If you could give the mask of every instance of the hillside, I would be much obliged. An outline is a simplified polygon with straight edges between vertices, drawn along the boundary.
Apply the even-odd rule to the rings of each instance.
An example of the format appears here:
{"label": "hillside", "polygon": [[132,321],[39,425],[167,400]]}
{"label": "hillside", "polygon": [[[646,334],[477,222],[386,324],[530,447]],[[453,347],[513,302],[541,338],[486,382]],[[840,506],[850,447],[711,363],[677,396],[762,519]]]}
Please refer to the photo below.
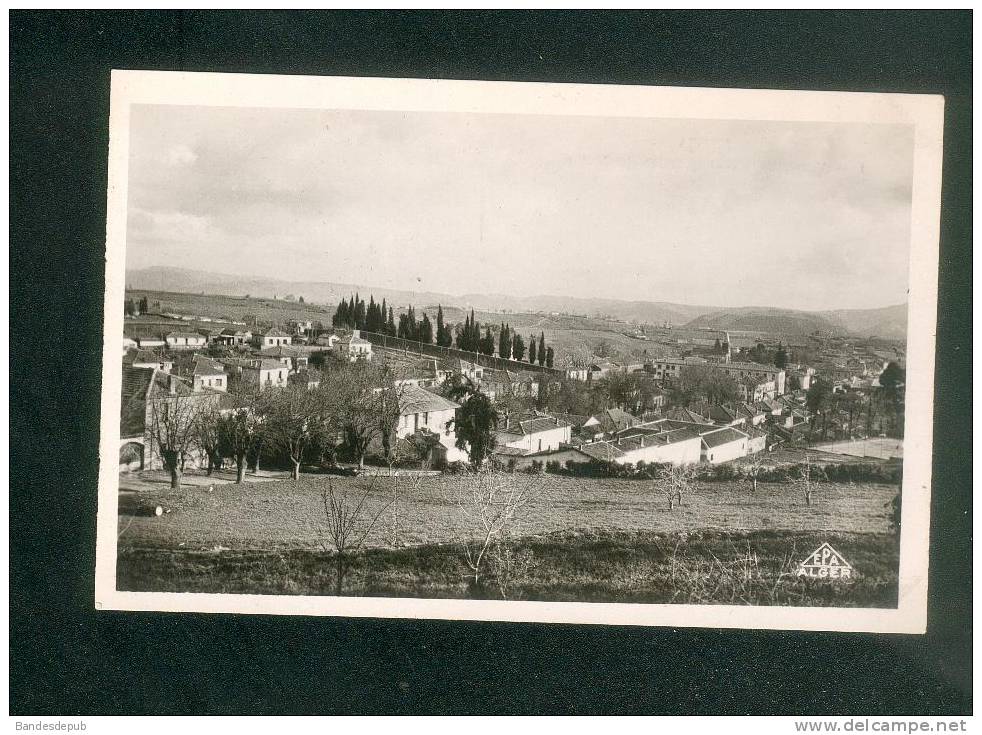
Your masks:
{"label": "hillside", "polygon": [[908,308],[906,303],[877,309],[851,310],[839,310],[822,313],[825,317],[837,324],[848,332],[864,336],[874,336],[891,339],[905,339],[907,332],[907,314]]}
{"label": "hillside", "polygon": [[251,276],[238,276],[171,267],[157,267],[127,271],[127,287],[138,290],[197,293],[242,297],[248,295],[267,298],[302,295],[306,301],[334,305],[341,299],[357,291],[366,294],[370,293],[397,306],[424,306],[441,304],[492,312],[560,312],[590,316],[605,314],[621,320],[661,324],[666,321],[679,325],[711,310],[712,308],[669,303],[549,296],[520,297],[502,294],[474,294],[456,295],[434,292],[420,292],[382,288],[369,284],[318,282],[295,282]]}
{"label": "hillside", "polygon": [[[171,267],[153,267],[127,271],[127,287],[135,290],[273,299],[296,298],[302,296],[307,303],[317,303],[333,307],[340,299],[356,292],[386,300],[396,308],[412,305],[418,308],[443,304],[446,308],[473,309],[494,314],[531,312],[575,314],[593,318],[602,314],[618,320],[659,325],[668,322],[676,326],[804,335],[819,331],[903,339],[906,334],[906,304],[875,309],[810,312],[768,307],[720,308],[655,301],[637,301],[545,295],[522,297],[504,294],[475,294],[453,295],[445,293],[382,288],[369,284],[338,283],[314,281],[295,282],[254,276],[239,276]],[[543,327],[570,327],[574,325],[540,324],[541,318],[535,317],[528,324]]]}
{"label": "hillside", "polygon": [[763,307],[747,307],[721,310],[697,317],[685,325],[694,328],[709,328],[736,331],[763,332],[804,335],[817,331],[841,331],[842,327],[819,314],[815,313]]}

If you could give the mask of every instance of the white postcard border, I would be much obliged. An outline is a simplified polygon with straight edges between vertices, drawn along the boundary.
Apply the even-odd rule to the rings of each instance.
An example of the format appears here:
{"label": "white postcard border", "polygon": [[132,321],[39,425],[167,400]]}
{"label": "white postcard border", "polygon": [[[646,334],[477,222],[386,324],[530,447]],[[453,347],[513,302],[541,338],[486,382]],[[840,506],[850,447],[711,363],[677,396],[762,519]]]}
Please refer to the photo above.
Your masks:
{"label": "white postcard border", "polygon": [[[113,70],[110,109],[102,409],[94,606],[108,610],[334,616],[693,627],[920,633],[926,630],[939,227],[944,98],[925,95],[534,83],[132,71]],[[915,127],[912,201],[904,473],[898,609],[457,600],[401,598],[130,592],[116,590],[116,560],[118,525],[118,454],[121,375],[119,339],[123,326],[130,105],[137,104],[421,111],[711,119],[909,124]]]}

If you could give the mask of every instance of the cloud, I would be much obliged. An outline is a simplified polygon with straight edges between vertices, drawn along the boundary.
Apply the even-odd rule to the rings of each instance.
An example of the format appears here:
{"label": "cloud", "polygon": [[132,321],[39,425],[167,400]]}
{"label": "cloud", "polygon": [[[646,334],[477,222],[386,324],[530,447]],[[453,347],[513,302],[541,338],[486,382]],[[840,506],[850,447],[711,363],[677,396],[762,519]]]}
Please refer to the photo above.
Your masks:
{"label": "cloud", "polygon": [[792,308],[842,308],[897,303],[905,298],[913,140],[905,126],[389,112],[136,106],[134,110],[130,168],[130,259],[145,264],[168,263],[179,257],[211,258],[213,269],[278,277],[368,283],[411,289],[422,279],[428,289],[450,292],[573,293],[577,295],[727,305],[771,303]]}

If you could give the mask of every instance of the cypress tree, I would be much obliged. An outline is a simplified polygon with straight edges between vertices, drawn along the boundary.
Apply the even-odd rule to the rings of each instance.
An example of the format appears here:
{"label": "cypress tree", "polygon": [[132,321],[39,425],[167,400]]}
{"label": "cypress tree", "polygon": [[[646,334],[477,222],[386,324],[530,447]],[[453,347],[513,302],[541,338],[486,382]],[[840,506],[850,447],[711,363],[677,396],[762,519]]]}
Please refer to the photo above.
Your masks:
{"label": "cypress tree", "polygon": [[529,343],[529,356],[528,360],[530,364],[534,364],[536,361],[536,341],[533,334],[533,336],[530,336]]}
{"label": "cypress tree", "polygon": [[490,326],[486,326],[485,330],[485,334],[482,340],[480,340],[479,351],[483,354],[493,356],[495,349],[495,341]]}
{"label": "cypress tree", "polygon": [[549,346],[546,352],[546,366],[552,369],[554,362],[554,354],[553,347]]}
{"label": "cypress tree", "polygon": [[544,332],[540,332],[540,336],[537,354],[538,363],[540,366],[544,364],[546,355],[544,336]]}
{"label": "cypress tree", "polygon": [[523,360],[525,353],[525,346],[524,341],[520,334],[517,333],[513,335],[512,350],[513,359],[519,361]]}
{"label": "cypress tree", "polygon": [[498,341],[498,353],[501,358],[506,359],[510,359],[512,350],[511,349],[511,339],[508,326],[504,323],[501,323]]}

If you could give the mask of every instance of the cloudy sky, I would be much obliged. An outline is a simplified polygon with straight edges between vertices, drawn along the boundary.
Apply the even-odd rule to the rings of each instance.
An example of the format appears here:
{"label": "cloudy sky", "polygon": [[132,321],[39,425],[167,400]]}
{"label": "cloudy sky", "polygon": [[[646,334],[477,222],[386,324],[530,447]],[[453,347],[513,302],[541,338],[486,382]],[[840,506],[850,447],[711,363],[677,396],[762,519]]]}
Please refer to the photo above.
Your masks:
{"label": "cloudy sky", "polygon": [[340,282],[452,293],[552,294],[675,302],[716,306],[762,305],[804,309],[862,308],[901,303],[906,299],[913,142],[912,129],[902,126],[387,112],[134,106],[132,118],[129,182],[127,268],[163,265],[291,280]]}

